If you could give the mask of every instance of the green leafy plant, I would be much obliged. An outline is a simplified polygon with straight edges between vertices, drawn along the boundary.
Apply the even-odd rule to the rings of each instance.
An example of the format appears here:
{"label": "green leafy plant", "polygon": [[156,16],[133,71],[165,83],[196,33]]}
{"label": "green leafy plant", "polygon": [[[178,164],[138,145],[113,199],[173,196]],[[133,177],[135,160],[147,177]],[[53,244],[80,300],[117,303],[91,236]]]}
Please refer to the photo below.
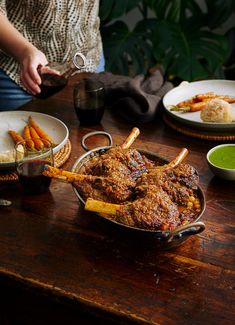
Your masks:
{"label": "green leafy plant", "polygon": [[[231,0],[202,0],[203,9],[196,0],[101,0],[100,7],[101,29],[107,70],[114,73],[129,74],[131,67],[134,74],[146,73],[154,66],[159,66],[163,68],[166,78],[173,80],[186,80],[190,81],[209,78],[225,78],[228,70],[233,77],[234,70],[235,38],[235,26],[226,31],[220,31],[224,23],[231,17],[235,10],[235,2]],[[133,9],[141,17],[133,28],[129,28],[127,24],[122,18]]]}

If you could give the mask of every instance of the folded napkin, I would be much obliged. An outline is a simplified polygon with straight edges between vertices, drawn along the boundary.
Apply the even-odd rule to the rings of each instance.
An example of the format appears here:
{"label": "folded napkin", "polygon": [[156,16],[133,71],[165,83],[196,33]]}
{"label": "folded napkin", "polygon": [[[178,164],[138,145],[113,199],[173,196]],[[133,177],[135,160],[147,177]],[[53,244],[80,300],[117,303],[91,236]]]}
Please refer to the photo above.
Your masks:
{"label": "folded napkin", "polygon": [[162,97],[174,86],[169,82],[164,80],[162,74],[159,70],[155,70],[150,76],[146,78],[142,75],[137,75],[136,77],[132,78],[128,76],[117,75],[107,72],[96,74],[91,77],[104,83],[106,91],[106,95],[107,105],[116,113],[123,118],[134,123],[144,123],[152,121],[155,117],[159,107]]}

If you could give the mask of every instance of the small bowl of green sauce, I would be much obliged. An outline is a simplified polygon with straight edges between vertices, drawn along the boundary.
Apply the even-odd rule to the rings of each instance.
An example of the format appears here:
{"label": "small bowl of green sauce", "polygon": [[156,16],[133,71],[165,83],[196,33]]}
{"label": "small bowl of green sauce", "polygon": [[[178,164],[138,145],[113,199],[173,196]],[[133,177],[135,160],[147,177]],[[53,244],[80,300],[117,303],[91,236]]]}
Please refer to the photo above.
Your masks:
{"label": "small bowl of green sauce", "polygon": [[207,154],[207,160],[210,168],[215,175],[221,178],[228,180],[235,180],[235,144],[223,144],[212,148]]}

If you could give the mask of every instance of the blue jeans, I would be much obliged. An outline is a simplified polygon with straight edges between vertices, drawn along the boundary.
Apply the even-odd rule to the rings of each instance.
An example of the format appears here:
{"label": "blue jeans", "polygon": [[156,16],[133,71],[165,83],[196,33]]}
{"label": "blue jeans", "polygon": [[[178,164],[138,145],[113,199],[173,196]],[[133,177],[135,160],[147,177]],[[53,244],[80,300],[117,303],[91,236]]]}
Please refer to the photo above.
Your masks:
{"label": "blue jeans", "polygon": [[[8,76],[1,68],[0,70],[0,111],[14,110],[19,108],[23,105],[32,100],[33,97],[30,95],[20,87],[10,78]],[[97,69],[96,73],[103,72],[105,67],[105,63],[103,53],[102,55]]]}
{"label": "blue jeans", "polygon": [[10,78],[8,76],[4,71],[0,69],[0,111],[14,110],[32,100],[32,96],[30,95],[26,92],[20,87]]}

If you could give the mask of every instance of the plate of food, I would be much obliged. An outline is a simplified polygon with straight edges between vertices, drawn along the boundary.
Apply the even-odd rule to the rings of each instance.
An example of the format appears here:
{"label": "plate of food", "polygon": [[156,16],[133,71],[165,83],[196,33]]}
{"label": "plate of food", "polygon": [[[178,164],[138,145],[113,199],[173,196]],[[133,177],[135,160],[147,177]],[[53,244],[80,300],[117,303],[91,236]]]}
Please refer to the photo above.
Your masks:
{"label": "plate of food", "polygon": [[184,124],[197,128],[206,130],[235,131],[235,81],[229,80],[222,80],[218,79],[216,80],[207,80],[191,82],[183,82],[178,86],[168,92],[163,99],[163,103],[166,113],[172,118]]}
{"label": "plate of food", "polygon": [[[206,225],[200,219],[204,213],[206,205],[204,193],[199,185],[199,175],[194,167],[183,162],[189,152],[186,148],[182,148],[175,158],[169,162],[163,157],[149,151],[130,147],[138,134],[135,127],[126,140],[121,145],[100,147],[92,149],[86,148],[87,152],[79,157],[72,168],[72,172],[47,165],[43,173],[48,177],[72,184],[76,195],[87,211],[94,212],[103,219],[117,227],[124,232],[132,233],[143,239],[156,239],[155,244],[160,248],[167,249],[181,243],[191,236],[204,231]],[[89,136],[94,136],[94,131],[84,136],[81,142]]]}
{"label": "plate of food", "polygon": [[[34,112],[22,111],[5,111],[0,113],[0,139],[1,137],[0,146],[0,168],[1,170],[14,168],[15,162],[15,156],[14,149],[15,143],[21,139],[26,138],[27,131],[30,138],[36,137],[38,138],[49,137],[53,145],[53,152],[56,153],[65,145],[68,138],[69,132],[67,126],[60,120],[52,116],[46,114]],[[36,146],[34,150],[37,150]]]}

